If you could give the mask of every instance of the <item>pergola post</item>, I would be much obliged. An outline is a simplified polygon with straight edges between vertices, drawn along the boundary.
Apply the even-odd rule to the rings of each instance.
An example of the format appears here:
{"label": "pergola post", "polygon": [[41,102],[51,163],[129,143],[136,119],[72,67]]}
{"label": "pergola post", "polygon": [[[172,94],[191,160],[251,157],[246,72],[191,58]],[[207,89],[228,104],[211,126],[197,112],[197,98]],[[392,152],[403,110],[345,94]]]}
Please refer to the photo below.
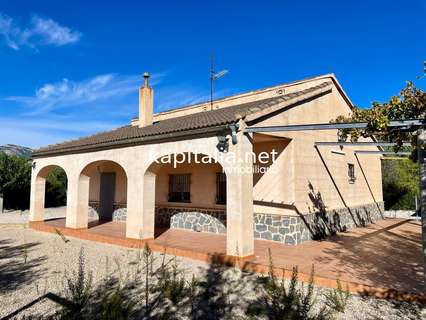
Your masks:
{"label": "pergola post", "polygon": [[[408,119],[404,120],[392,120],[388,123],[388,127],[397,128],[402,128],[411,132],[417,131],[418,135],[417,139],[417,143],[420,181],[419,185],[420,193],[420,200],[422,239],[422,251],[424,278],[423,276],[424,286],[424,291],[426,294],[426,170],[425,157],[426,133],[425,129],[426,125],[426,119]],[[350,129],[364,129],[368,127],[368,122],[349,122],[347,123],[326,123],[299,125],[270,126],[264,127],[248,127],[243,130],[247,133],[263,132],[278,132],[315,130]],[[357,146],[367,145],[386,146],[391,143],[375,142],[359,142],[355,143],[349,142],[315,142],[315,147],[322,145],[328,146],[333,145],[359,145]],[[366,151],[356,150],[355,153],[366,154],[370,153],[385,154],[390,154],[389,152],[377,151]],[[408,153],[399,152],[395,154],[405,155]]]}
{"label": "pergola post", "polygon": [[424,292],[426,292],[426,174],[425,155],[424,148],[426,140],[426,131],[423,129],[419,130],[417,143],[418,153],[419,169],[420,181],[419,185],[420,189],[420,206],[421,214],[422,236],[422,244],[423,266],[423,270],[424,278],[423,276],[424,288]]}

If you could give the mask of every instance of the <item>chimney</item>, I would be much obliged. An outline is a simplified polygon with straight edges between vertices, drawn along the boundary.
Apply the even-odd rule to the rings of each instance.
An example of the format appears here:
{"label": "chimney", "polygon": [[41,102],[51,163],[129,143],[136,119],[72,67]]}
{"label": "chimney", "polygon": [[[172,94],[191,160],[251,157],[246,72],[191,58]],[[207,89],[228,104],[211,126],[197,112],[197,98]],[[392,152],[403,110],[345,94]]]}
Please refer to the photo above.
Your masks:
{"label": "chimney", "polygon": [[153,121],[153,89],[149,85],[149,73],[145,72],[144,75],[144,85],[139,90],[139,127],[143,127],[147,126],[152,125]]}

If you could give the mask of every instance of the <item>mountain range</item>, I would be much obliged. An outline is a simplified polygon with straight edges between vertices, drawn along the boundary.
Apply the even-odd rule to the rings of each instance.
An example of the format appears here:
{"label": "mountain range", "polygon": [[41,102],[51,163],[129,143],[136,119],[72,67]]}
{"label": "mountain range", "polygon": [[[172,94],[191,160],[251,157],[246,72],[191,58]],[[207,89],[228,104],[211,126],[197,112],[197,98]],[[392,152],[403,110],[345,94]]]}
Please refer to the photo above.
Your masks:
{"label": "mountain range", "polygon": [[7,145],[0,146],[0,152],[4,152],[9,155],[12,155],[25,157],[30,158],[32,153],[32,149],[26,147],[10,144],[5,144]]}

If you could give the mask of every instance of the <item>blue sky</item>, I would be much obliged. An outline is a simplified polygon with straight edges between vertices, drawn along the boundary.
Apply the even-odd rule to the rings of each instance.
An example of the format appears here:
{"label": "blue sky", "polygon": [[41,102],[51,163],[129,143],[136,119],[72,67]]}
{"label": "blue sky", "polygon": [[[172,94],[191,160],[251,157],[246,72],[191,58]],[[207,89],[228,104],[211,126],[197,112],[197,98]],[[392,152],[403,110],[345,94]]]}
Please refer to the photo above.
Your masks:
{"label": "blue sky", "polygon": [[[335,74],[354,103],[363,107],[369,106],[372,101],[384,101],[404,87],[405,81],[422,74],[423,62],[426,58],[426,4],[425,0],[387,1],[118,1],[0,1],[0,144],[11,143],[34,147],[62,141],[128,124],[130,119],[138,114],[137,88],[142,82],[142,72],[150,71],[155,91],[155,109],[159,111],[209,99],[209,62],[211,53],[215,53],[217,69],[227,69],[231,72],[216,83],[218,97],[330,72]],[[425,88],[426,79],[415,81],[416,85]]]}

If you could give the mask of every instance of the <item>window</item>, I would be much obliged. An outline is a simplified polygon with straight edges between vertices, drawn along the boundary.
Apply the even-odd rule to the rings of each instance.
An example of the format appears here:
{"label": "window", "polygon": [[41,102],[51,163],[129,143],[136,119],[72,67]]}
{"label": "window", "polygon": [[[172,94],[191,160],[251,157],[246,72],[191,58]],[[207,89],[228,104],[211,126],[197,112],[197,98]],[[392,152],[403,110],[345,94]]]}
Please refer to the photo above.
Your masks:
{"label": "window", "polygon": [[355,169],[354,164],[350,164],[349,162],[348,167],[348,173],[349,181],[353,183],[356,179],[355,174]]}
{"label": "window", "polygon": [[219,172],[221,173],[216,173],[216,204],[226,204],[226,177],[225,173]]}
{"label": "window", "polygon": [[169,176],[169,197],[168,202],[190,202],[190,182],[191,174],[174,174]]}

